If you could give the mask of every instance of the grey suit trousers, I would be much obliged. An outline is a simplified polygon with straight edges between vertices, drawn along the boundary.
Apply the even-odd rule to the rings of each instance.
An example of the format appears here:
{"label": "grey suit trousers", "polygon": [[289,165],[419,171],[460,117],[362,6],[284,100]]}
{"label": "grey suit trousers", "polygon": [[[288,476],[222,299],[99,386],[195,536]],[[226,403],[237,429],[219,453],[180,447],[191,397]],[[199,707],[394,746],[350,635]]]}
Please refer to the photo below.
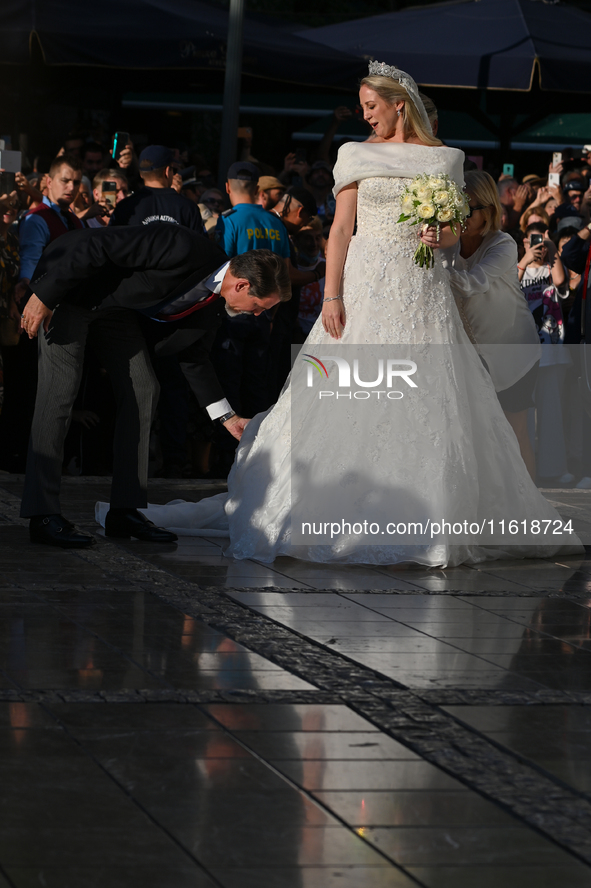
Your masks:
{"label": "grey suit trousers", "polygon": [[20,516],[28,517],[61,513],[60,492],[64,442],[71,421],[72,409],[81,381],[86,343],[91,343],[101,363],[107,371],[115,394],[117,413],[115,430],[111,506],[115,508],[145,508],[147,504],[147,478],[150,427],[158,395],[158,386],[138,322],[134,312],[118,309],[91,310],[63,302],[55,309],[48,332],[39,334],[39,380],[27,462],[26,476]]}

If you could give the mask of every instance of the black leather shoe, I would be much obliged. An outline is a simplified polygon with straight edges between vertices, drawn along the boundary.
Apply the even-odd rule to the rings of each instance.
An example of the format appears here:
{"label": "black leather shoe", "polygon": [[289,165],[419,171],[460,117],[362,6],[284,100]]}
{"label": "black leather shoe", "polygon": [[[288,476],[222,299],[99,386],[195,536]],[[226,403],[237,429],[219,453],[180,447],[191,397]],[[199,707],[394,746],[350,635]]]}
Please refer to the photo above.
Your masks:
{"label": "black leather shoe", "polygon": [[86,548],[96,543],[95,538],[76,529],[74,525],[59,514],[43,516],[35,516],[30,519],[29,532],[31,542],[66,548]]}
{"label": "black leather shoe", "polygon": [[108,510],[105,521],[105,536],[128,539],[132,537],[142,541],[164,543],[174,542],[178,540],[177,535],[167,530],[157,527],[141,513],[134,509],[128,510]]}

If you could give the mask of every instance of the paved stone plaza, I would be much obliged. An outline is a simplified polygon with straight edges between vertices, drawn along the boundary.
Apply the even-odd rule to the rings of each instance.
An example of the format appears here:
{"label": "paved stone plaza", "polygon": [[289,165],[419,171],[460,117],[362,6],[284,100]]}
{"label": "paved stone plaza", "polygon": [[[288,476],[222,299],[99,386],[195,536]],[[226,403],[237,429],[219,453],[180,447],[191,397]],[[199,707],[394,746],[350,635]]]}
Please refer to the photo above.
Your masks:
{"label": "paved stone plaza", "polygon": [[[22,478],[0,474],[1,625],[0,702],[1,777],[0,888],[412,888],[589,888],[591,875],[591,557],[502,562],[445,570],[322,566],[280,557],[272,566],[223,559],[224,539],[182,538],[178,545],[114,544],[101,536],[96,548],[78,552],[31,545],[18,509]],[[64,515],[91,531],[94,501],[108,498],[107,478],[64,479]],[[151,482],[151,501],[198,497],[224,489],[212,482]],[[574,511],[588,510],[591,492],[574,491],[550,496]]]}

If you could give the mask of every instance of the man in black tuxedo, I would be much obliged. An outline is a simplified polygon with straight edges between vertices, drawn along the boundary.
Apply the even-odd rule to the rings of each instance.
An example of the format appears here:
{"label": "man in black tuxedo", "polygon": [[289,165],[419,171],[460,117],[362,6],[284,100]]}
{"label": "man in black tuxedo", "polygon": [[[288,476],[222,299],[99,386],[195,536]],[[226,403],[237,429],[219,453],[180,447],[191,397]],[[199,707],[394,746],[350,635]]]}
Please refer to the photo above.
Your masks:
{"label": "man in black tuxedo", "polygon": [[157,353],[176,354],[200,405],[239,439],[248,420],[235,415],[225,397],[209,360],[209,351],[224,312],[258,314],[290,297],[289,278],[284,262],[269,251],[258,250],[228,260],[222,250],[200,234],[174,224],[161,223],[144,226],[88,230],[66,234],[45,250],[31,283],[32,294],[22,314],[22,328],[33,339],[41,328],[39,360],[39,381],[20,516],[30,518],[31,541],[66,547],[91,546],[95,538],[79,531],[61,515],[59,498],[63,446],[81,377],[86,342],[91,340],[110,376],[117,403],[111,502],[105,528],[107,536],[167,542],[176,540],[175,535],[152,524],[137,510],[147,506],[148,441],[157,386],[137,319],[136,311],[153,318],[161,330]]}

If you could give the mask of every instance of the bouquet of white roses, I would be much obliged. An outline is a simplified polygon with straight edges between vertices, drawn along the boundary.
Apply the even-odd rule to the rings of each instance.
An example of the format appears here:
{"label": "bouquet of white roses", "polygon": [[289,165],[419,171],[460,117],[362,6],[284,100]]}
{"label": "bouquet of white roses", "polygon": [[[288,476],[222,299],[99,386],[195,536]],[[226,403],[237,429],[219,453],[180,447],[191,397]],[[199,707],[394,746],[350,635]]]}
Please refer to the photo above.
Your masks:
{"label": "bouquet of white roses", "polygon": [[[447,174],[434,175],[420,174],[405,188],[402,199],[402,211],[397,223],[411,221],[411,225],[426,225],[436,227],[439,235],[440,224],[449,223],[455,235],[454,224],[462,224],[469,212],[468,197]],[[434,264],[434,256],[432,248],[421,242],[414,255],[414,261],[422,267],[431,268]]]}

